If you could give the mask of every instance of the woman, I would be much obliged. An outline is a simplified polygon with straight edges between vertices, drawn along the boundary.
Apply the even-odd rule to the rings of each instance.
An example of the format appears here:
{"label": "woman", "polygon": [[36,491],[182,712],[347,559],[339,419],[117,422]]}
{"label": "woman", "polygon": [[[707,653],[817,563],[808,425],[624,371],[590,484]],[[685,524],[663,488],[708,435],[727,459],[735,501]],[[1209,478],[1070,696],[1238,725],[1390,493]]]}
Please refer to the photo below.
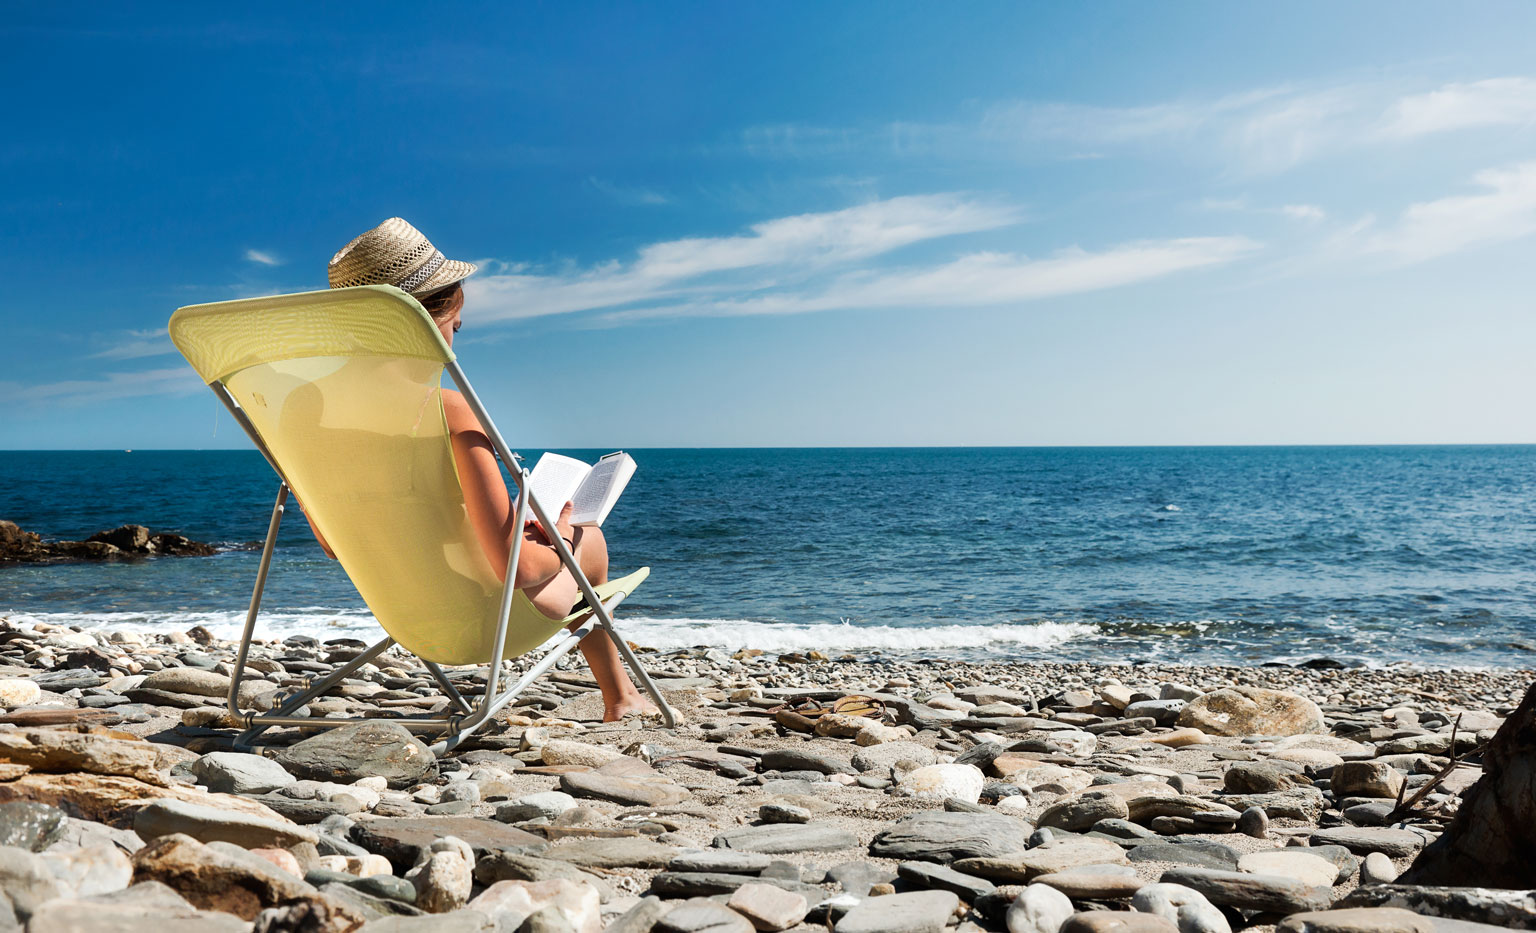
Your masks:
{"label": "woman", "polygon": [[[523,537],[514,581],[544,616],[558,620],[570,614],[580,595],[575,579],[561,561],[548,533],[535,521],[514,529],[514,510],[492,446],[484,430],[459,392],[443,389],[443,405],[468,516],[489,561],[503,581],[515,533]],[[445,259],[420,232],[399,217],[390,219],[352,241],[332,258],[328,271],[331,288],[373,284],[393,284],[417,298],[451,346],[460,327],[464,296],[461,282],[477,269],[473,264]],[[654,704],[640,694],[628,676],[618,652],[606,632],[599,627],[579,643],[602,692],[605,721],[616,721],[630,714],[658,712]],[[599,527],[574,527],[570,524],[571,502],[562,507],[554,533],[564,539],[589,581],[595,585],[608,581],[607,543]],[[321,535],[315,534],[329,556],[331,552]]]}

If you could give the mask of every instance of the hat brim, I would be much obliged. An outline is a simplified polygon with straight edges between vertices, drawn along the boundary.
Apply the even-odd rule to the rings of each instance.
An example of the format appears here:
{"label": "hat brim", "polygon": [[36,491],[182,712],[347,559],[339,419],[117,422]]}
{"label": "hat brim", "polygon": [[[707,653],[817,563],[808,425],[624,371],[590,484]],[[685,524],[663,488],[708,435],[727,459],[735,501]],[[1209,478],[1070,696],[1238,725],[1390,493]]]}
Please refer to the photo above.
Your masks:
{"label": "hat brim", "polygon": [[410,293],[414,296],[418,296],[447,287],[472,275],[476,272],[478,267],[472,263],[454,260],[446,260],[438,270],[418,287]]}

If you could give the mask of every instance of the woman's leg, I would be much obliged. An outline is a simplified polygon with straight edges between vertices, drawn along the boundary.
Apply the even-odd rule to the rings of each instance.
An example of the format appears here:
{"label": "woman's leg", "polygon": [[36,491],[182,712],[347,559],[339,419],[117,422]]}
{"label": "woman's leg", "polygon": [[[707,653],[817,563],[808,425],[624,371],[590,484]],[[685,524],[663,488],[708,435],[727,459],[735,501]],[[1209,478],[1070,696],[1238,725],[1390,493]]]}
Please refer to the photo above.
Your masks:
{"label": "woman's leg", "polygon": [[[604,721],[615,721],[632,712],[657,712],[655,705],[637,690],[630,678],[617,649],[606,631],[599,627],[580,642],[580,647],[601,689],[605,708]],[[593,525],[575,528],[575,556],[585,575],[594,586],[608,581],[608,554],[605,539],[600,528]],[[571,627],[584,621],[585,616]]]}

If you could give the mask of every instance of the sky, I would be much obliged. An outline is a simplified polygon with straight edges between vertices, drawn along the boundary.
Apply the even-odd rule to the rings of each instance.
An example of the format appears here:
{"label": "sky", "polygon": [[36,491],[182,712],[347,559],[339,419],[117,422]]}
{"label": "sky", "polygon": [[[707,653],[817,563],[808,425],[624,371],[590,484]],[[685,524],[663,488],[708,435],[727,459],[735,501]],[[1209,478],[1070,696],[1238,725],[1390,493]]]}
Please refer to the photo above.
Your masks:
{"label": "sky", "polygon": [[182,305],[324,288],[326,260],[352,237],[391,216],[406,217],[450,257],[478,261],[456,352],[513,447],[1502,443],[1536,441],[1529,409],[1536,396],[1536,63],[1536,5],[1515,3],[823,4],[721,4],[548,3],[322,5],[40,4],[11,7],[2,26],[8,131],[0,137],[0,389],[0,448],[241,448],[249,445],[164,336],[167,317]]}

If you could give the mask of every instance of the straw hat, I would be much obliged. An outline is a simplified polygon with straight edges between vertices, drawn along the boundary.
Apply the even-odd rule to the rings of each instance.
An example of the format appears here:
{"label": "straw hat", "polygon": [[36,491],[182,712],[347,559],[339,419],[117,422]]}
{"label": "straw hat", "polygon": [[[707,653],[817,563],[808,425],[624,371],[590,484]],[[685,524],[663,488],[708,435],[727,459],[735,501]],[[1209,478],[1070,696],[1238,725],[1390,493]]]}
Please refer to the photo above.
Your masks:
{"label": "straw hat", "polygon": [[420,231],[399,217],[393,217],[355,238],[333,256],[328,265],[329,286],[333,288],[378,284],[393,285],[410,294],[419,296],[455,283],[473,274],[477,268],[473,263],[446,259]]}

